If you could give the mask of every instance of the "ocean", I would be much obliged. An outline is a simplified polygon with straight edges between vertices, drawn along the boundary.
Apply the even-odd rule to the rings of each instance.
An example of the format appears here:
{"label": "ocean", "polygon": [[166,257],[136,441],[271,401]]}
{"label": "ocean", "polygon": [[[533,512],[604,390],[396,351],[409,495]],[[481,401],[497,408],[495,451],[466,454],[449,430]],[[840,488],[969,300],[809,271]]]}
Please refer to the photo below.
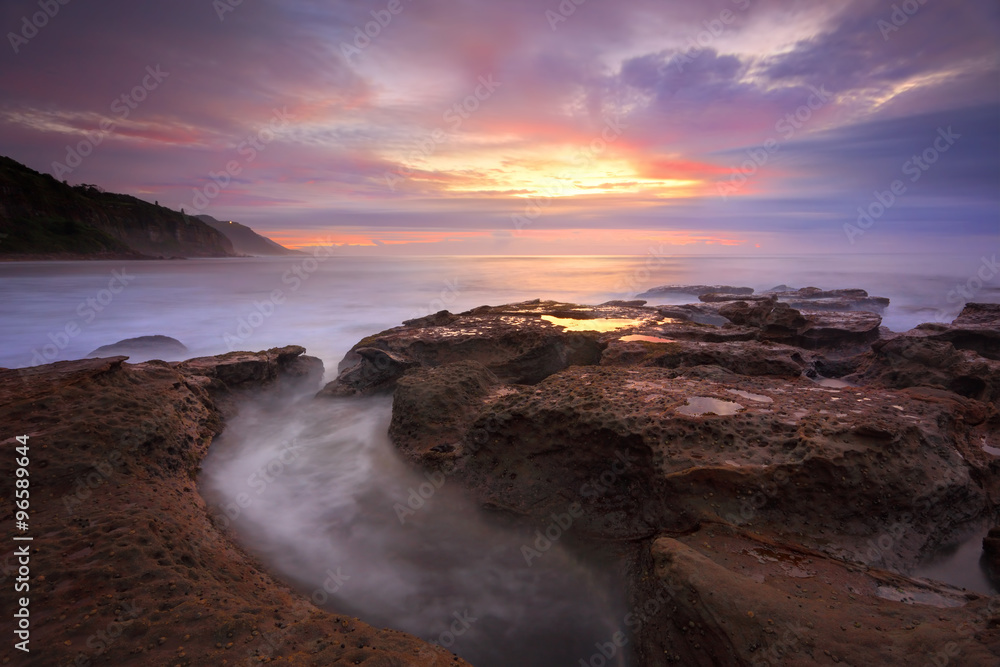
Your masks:
{"label": "ocean", "polygon": [[[445,309],[452,312],[537,298],[589,303],[628,298],[661,284],[726,284],[752,287],[759,291],[778,286],[834,288],[859,287],[892,300],[882,324],[898,332],[927,321],[951,321],[965,301],[1000,302],[1000,281],[992,248],[980,256],[868,255],[835,256],[711,257],[649,255],[642,257],[551,256],[539,257],[341,257],[324,252],[300,257],[113,262],[56,262],[0,263],[0,367],[16,368],[82,357],[100,346],[136,336],[160,334],[181,340],[194,356],[298,344],[323,360],[331,371],[354,343],[367,335],[398,325],[404,320]],[[693,301],[694,299],[652,300],[650,304]]]}

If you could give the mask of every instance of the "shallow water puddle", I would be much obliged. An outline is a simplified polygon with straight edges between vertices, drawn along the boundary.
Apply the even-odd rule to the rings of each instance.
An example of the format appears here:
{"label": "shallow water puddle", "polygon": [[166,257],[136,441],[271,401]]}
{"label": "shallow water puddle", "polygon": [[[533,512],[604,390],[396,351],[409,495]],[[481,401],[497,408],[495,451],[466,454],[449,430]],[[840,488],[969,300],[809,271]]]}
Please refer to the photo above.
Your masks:
{"label": "shallow water puddle", "polygon": [[615,331],[624,328],[644,325],[648,320],[636,319],[619,319],[605,318],[585,319],[559,318],[543,314],[542,319],[555,325],[564,327],[567,331],[587,331],[606,332]]}
{"label": "shallow water puddle", "polygon": [[981,443],[983,450],[992,455],[996,456],[1000,456],[1000,448],[994,447],[989,445],[985,436],[981,437]]}
{"label": "shallow water puddle", "polygon": [[658,343],[663,344],[676,342],[675,340],[656,336],[636,334],[622,337],[619,340],[623,342],[637,342]]}
{"label": "shallow water puddle", "polygon": [[768,403],[772,403],[773,399],[765,395],[757,394],[741,390],[731,389],[727,389],[727,392],[755,402]]}
{"label": "shallow water puddle", "polygon": [[677,408],[677,412],[682,414],[695,416],[707,414],[713,414],[724,416],[736,414],[740,410],[745,407],[737,403],[706,397],[688,397],[686,405]]}
{"label": "shallow water puddle", "polygon": [[844,380],[818,376],[812,380],[821,387],[836,388],[849,388],[855,386]]}
{"label": "shallow water puddle", "polygon": [[990,527],[989,524],[985,524],[966,535],[964,539],[943,548],[915,568],[913,572],[913,576],[941,581],[957,587],[989,595],[997,595],[1000,591],[990,579],[986,571],[986,566],[982,559],[983,550],[982,543]]}

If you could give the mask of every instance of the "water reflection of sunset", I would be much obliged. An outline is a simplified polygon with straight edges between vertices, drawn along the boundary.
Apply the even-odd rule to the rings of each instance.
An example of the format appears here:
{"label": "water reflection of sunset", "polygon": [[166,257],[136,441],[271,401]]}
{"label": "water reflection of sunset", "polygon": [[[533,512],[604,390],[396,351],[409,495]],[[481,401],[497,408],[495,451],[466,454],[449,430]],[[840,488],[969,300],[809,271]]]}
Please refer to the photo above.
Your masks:
{"label": "water reflection of sunset", "polygon": [[553,324],[564,328],[569,331],[585,331],[608,332],[630,327],[642,326],[647,321],[642,319],[597,318],[591,319],[584,319],[562,318],[547,315],[543,315],[542,319]]}

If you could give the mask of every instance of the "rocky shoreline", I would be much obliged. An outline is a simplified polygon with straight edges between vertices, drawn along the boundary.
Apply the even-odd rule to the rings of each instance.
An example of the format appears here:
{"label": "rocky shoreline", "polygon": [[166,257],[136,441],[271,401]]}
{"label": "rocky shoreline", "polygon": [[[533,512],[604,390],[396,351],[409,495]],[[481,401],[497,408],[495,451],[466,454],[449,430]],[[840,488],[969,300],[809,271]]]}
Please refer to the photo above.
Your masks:
{"label": "rocky shoreline", "polygon": [[[315,400],[392,393],[391,441],[417,467],[448,472],[496,516],[537,526],[542,539],[522,547],[527,567],[552,539],[614,554],[629,574],[629,613],[621,619],[621,634],[640,665],[734,665],[991,664],[1000,660],[1000,599],[911,576],[920,560],[978,523],[996,525],[1000,483],[1000,305],[969,304],[951,325],[928,324],[899,335],[880,327],[883,300],[860,290],[777,289],[763,295],[727,286],[665,286],[659,293],[695,295],[697,303],[661,306],[626,300],[595,306],[536,301],[423,317],[359,341]],[[122,356],[0,371],[0,420],[32,435],[32,603],[36,608],[29,661],[7,646],[0,661],[43,665],[137,664],[462,665],[460,658],[411,636],[318,609],[270,575],[211,518],[195,484],[201,459],[248,392],[317,387],[323,363],[292,347],[171,362],[128,364]],[[1000,530],[985,539],[984,563],[1000,582]],[[595,646],[620,638],[594,637]],[[12,459],[0,465],[13,476]],[[9,556],[2,575],[12,577]]]}
{"label": "rocky shoreline", "polygon": [[[324,397],[394,392],[391,439],[415,465],[447,472],[472,491],[485,509],[548,529],[575,506],[572,525],[554,532],[578,544],[616,544],[633,574],[629,596],[636,612],[622,620],[622,631],[631,630],[638,665],[861,664],[875,658],[885,664],[991,664],[1000,659],[1000,599],[907,576],[920,560],[977,522],[997,522],[1000,432],[1000,306],[970,303],[952,325],[924,325],[902,335],[880,328],[882,300],[861,290],[798,290],[752,298],[746,291],[726,296],[711,286],[690,286],[700,303],[650,308],[642,300],[591,306],[540,301],[479,308],[457,315],[444,311],[364,339],[344,359],[339,377],[320,392]],[[833,298],[848,310],[797,309],[782,299],[825,305]]]}
{"label": "rocky shoreline", "polygon": [[[6,642],[0,655],[3,664],[85,667],[89,665],[242,665],[274,662],[290,665],[465,665],[452,654],[402,632],[374,628],[354,618],[323,611],[270,575],[213,520],[195,485],[201,459],[247,391],[266,391],[291,384],[318,385],[323,364],[294,346],[257,353],[235,353],[177,363],[154,361],[132,365],[120,357],[64,362],[21,370],[0,370],[0,423],[30,435],[31,483],[30,613],[32,618],[30,653],[22,653]],[[1,562],[4,585],[12,588],[19,562],[8,549]],[[13,480],[13,454],[0,463],[1,472]],[[13,514],[4,518],[5,531],[15,535]]]}

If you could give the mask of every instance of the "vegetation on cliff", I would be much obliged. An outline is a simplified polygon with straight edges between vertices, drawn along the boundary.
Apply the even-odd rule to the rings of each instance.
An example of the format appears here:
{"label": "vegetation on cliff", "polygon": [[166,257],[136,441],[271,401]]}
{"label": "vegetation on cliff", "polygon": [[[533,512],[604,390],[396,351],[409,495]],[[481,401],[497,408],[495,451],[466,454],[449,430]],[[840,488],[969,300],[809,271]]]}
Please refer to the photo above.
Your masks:
{"label": "vegetation on cliff", "polygon": [[37,172],[11,159],[0,156],[0,255],[58,256],[209,257],[236,256],[232,242],[223,234],[196,218],[128,195],[105,192],[96,186],[85,184],[71,186],[48,175]]}

